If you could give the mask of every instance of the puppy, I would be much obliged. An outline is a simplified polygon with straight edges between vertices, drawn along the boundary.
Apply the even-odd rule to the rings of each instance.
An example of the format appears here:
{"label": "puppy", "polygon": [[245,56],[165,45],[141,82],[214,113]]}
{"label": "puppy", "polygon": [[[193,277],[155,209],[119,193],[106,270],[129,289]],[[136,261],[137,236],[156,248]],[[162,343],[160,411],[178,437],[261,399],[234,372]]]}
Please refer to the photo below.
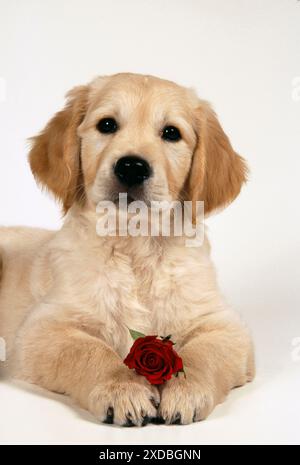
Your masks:
{"label": "puppy", "polygon": [[[206,215],[229,204],[239,193],[247,172],[245,161],[236,154],[210,106],[191,91],[174,83],[154,77],[126,73],[97,78],[87,85],[69,91],[65,108],[54,116],[42,132],[32,140],[29,162],[35,178],[61,202],[65,215],[64,227],[57,232],[25,228],[0,228],[0,335],[6,339],[8,357],[5,366],[12,375],[50,390],[68,395],[100,420],[121,425],[142,425],[155,418],[168,424],[179,423],[186,424],[206,418],[216,404],[221,403],[231,389],[253,379],[254,373],[253,347],[247,330],[236,314],[224,302],[218,289],[207,237],[201,247],[185,247],[184,237],[135,237],[118,235],[101,237],[96,233],[96,207],[99,202],[109,200],[117,204],[118,193],[126,193],[129,200],[158,201],[203,201]],[[174,377],[158,389],[124,365],[123,361],[132,344],[128,328],[142,331],[146,334],[171,335],[184,364],[186,376]]]}

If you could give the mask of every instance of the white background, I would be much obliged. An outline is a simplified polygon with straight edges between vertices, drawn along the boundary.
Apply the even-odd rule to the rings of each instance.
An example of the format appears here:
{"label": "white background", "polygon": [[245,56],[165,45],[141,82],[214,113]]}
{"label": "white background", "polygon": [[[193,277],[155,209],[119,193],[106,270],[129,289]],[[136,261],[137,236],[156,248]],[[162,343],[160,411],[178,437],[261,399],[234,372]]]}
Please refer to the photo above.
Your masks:
{"label": "white background", "polygon": [[20,224],[56,228],[62,223],[57,205],[36,187],[27,163],[26,138],[37,133],[52,114],[62,106],[64,93],[73,86],[86,82],[97,75],[125,71],[153,74],[196,88],[200,96],[212,102],[235,148],[248,160],[251,170],[251,179],[236,202],[226,210],[208,221],[214,257],[223,290],[231,304],[240,311],[251,327],[256,347],[258,372],[255,382],[231,393],[227,402],[216,408],[215,412],[204,422],[187,426],[152,426],[125,429],[100,425],[86,413],[70,406],[70,402],[54,395],[2,382],[0,386],[0,443],[140,443],[144,444],[265,443],[300,443],[300,342],[296,338],[300,338],[299,259],[300,135],[300,1],[294,0],[148,0],[53,0],[46,2],[35,0],[1,0],[0,45],[0,224],[5,225]]}

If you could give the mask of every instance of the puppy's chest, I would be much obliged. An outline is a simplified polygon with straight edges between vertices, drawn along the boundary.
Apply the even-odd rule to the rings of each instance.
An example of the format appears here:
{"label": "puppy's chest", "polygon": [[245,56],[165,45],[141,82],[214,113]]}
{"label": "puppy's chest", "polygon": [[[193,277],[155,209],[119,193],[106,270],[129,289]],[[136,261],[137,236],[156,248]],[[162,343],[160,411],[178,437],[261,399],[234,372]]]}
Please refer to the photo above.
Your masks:
{"label": "puppy's chest", "polygon": [[[102,256],[82,255],[80,262],[85,270],[84,277],[74,282],[65,282],[62,288],[65,297],[65,291],[68,287],[73,294],[66,297],[72,299],[76,295],[76,304],[82,308],[87,322],[93,326],[96,335],[98,330],[106,339],[122,356],[127,354],[132,342],[127,328],[135,329],[146,334],[157,334],[162,336],[172,334],[176,340],[189,328],[201,310],[203,296],[207,297],[205,290],[208,284],[203,276],[203,266],[198,256],[194,257],[186,251],[177,250],[165,251],[159,249],[122,247],[118,246],[107,250],[103,249]],[[73,272],[69,275],[71,280],[75,277]],[[76,262],[72,268],[76,268]]]}
{"label": "puppy's chest", "polygon": [[118,322],[127,326],[142,330],[149,334],[153,332],[163,334],[175,331],[189,320],[195,316],[195,301],[200,301],[203,290],[202,286],[199,287],[200,272],[199,261],[192,259],[180,250],[174,250],[170,253],[158,249],[145,247],[144,250],[120,249],[115,249],[110,259],[104,266],[104,274],[110,279],[98,284],[107,286],[107,294],[110,300],[110,304],[107,308],[108,312],[113,312]]}
{"label": "puppy's chest", "polygon": [[[207,298],[207,286],[211,287],[208,282],[209,268],[201,253],[177,246],[167,244],[164,248],[146,241],[135,237],[135,241],[124,243],[117,241],[113,244],[104,244],[99,254],[92,251],[82,251],[68,268],[69,272],[64,274],[61,279],[62,292],[65,298],[72,299],[76,298],[76,305],[84,309],[85,315],[95,321],[105,325],[106,334],[111,334],[111,338],[118,340],[123,337],[120,332],[126,333],[128,327],[150,334],[173,334],[182,329],[200,313],[203,297]],[[66,289],[70,289],[71,295],[66,295]],[[78,271],[84,269],[84,273]]]}

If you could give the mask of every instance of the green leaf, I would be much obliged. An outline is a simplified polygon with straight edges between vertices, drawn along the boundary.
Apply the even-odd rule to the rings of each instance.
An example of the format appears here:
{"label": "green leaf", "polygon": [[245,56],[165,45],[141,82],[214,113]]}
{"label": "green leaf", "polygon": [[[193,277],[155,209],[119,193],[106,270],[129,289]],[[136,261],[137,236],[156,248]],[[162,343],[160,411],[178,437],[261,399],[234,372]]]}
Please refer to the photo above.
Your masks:
{"label": "green leaf", "polygon": [[177,378],[179,374],[179,373],[183,373],[185,380],[187,378],[184,368],[182,368],[182,369],[177,371],[175,375]]}
{"label": "green leaf", "polygon": [[146,337],[145,336],[143,333],[133,330],[129,328],[128,328],[132,338],[134,339],[132,340],[135,340],[142,337]]}

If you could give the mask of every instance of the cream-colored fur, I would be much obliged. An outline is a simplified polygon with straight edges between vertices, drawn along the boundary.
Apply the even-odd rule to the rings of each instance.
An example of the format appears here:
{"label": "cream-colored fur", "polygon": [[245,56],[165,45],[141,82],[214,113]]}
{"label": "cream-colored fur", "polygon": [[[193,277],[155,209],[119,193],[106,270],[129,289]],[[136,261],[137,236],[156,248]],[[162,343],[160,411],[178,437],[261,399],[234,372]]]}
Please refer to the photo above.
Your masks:
{"label": "cream-colored fur", "polygon": [[[252,379],[254,375],[253,348],[247,329],[236,314],[225,303],[218,288],[207,239],[200,248],[185,247],[184,237],[99,237],[96,233],[96,204],[101,200],[110,199],[123,189],[115,181],[111,168],[119,157],[129,153],[142,154],[153,167],[153,175],[135,195],[143,200],[204,199],[209,212],[230,202],[238,193],[245,178],[246,169],[243,160],[235,153],[209,105],[196,97],[193,92],[170,82],[147,76],[121,74],[94,80],[91,84],[77,88],[70,93],[67,107],[55,116],[41,134],[34,139],[30,157],[31,168],[39,181],[61,200],[67,213],[62,229],[57,232],[20,228],[0,228],[0,335],[7,341],[8,359],[5,365],[13,375],[51,390],[67,394],[102,421],[113,421],[117,424],[144,424],[150,418],[159,417],[168,423],[181,422],[185,424],[205,418],[217,403],[222,402],[229,390]],[[185,367],[186,377],[174,378],[158,389],[126,367],[122,361],[132,345],[128,327],[150,334],[166,335],[171,334]],[[113,116],[119,121],[120,129],[116,134],[102,135],[94,128],[102,116]],[[174,144],[160,138],[162,127],[167,124],[177,125],[184,139]]]}

